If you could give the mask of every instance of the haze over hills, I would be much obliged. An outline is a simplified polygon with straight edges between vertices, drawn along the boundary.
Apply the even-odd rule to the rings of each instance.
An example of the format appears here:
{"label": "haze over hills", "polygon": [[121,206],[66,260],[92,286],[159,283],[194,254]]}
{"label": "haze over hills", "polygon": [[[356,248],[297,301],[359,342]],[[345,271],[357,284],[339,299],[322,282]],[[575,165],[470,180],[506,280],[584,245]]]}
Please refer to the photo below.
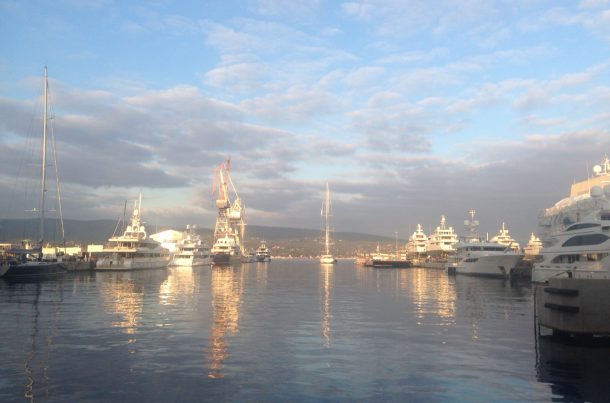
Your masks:
{"label": "haze over hills", "polygon": [[[275,256],[315,256],[319,254],[321,247],[321,235],[319,230],[296,228],[250,225],[246,227],[246,249],[256,249],[262,240],[266,241]],[[120,234],[123,230],[122,224],[114,220],[77,220],[65,219],[64,224],[65,239],[67,244],[103,244],[114,233]],[[334,232],[333,237],[334,243],[333,248],[337,256],[353,256],[359,252],[372,252],[379,246],[382,251],[395,251],[396,239],[368,234],[345,232]],[[0,219],[0,242],[7,242],[18,243],[24,239],[38,239],[38,219]],[[55,219],[45,219],[45,239],[52,243],[60,243],[61,238],[59,221]],[[212,240],[213,229],[197,226],[197,231],[207,243],[211,244]],[[147,230],[149,235],[168,229],[181,231],[185,228],[161,226],[156,227],[148,225]],[[404,247],[405,240],[398,239],[398,247]]]}

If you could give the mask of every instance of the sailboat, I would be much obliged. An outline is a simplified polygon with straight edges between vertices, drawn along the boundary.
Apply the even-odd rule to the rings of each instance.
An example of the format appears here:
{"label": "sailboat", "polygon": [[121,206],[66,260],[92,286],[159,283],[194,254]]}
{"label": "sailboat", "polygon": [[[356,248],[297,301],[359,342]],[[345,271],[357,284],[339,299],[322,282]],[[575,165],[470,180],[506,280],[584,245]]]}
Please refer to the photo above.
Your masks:
{"label": "sailboat", "polygon": [[47,151],[46,153],[47,139],[47,117],[48,79],[47,68],[45,65],[44,72],[44,97],[41,152],[41,170],[40,187],[39,216],[40,221],[39,226],[39,238],[38,245],[31,249],[27,248],[9,250],[9,258],[3,259],[0,263],[0,277],[7,279],[29,279],[60,275],[67,271],[65,266],[60,262],[49,260],[43,258],[42,248],[44,243],[45,229],[45,206]]}
{"label": "sailboat", "polygon": [[326,191],[321,214],[324,219],[325,226],[324,227],[324,254],[321,255],[320,259],[320,263],[325,264],[332,264],[337,263],[337,261],[330,252],[330,247],[331,243],[330,234],[331,230],[330,225],[331,209],[330,192],[328,183],[326,183]]}

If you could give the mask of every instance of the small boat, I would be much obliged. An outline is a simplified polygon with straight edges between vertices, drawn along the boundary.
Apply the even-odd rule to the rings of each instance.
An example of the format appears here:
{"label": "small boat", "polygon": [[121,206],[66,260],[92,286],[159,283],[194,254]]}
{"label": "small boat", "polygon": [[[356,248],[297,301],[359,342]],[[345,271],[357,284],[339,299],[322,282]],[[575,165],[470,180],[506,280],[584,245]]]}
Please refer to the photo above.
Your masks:
{"label": "small boat", "polygon": [[271,255],[269,250],[267,246],[266,245],[265,241],[262,241],[259,247],[257,248],[256,253],[256,260],[259,262],[269,262],[271,259]]}
{"label": "small boat", "polygon": [[47,115],[48,81],[47,68],[45,65],[44,72],[44,99],[41,152],[41,183],[39,215],[40,221],[39,225],[40,233],[38,244],[34,249],[17,249],[9,250],[7,254],[0,263],[0,276],[5,279],[35,279],[61,275],[67,271],[66,266],[55,259],[44,259],[42,251],[42,247],[44,243],[45,229],[44,231],[45,217],[46,168],[47,126]]}
{"label": "small boat", "polygon": [[326,183],[326,189],[324,201],[322,209],[322,215],[324,218],[325,227],[324,228],[324,253],[320,257],[320,264],[333,264],[337,263],[337,259],[330,253],[331,237],[330,232],[331,234],[330,220],[331,214],[331,207],[330,192],[328,183]]}

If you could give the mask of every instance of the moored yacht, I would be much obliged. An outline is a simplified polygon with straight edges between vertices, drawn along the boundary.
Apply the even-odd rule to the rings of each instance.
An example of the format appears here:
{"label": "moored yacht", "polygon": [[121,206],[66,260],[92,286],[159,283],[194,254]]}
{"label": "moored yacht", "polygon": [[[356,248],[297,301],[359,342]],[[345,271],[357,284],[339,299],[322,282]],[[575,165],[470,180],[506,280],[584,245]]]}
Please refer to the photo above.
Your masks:
{"label": "moored yacht", "polygon": [[511,248],[512,242],[507,245],[492,241],[484,241],[479,238],[476,229],[479,223],[474,219],[475,211],[470,209],[471,219],[465,221],[465,225],[469,231],[469,235],[464,240],[456,245],[456,252],[453,258],[455,273],[462,274],[479,276],[500,277],[505,278],[510,276],[511,272],[523,258],[523,254]]}
{"label": "moored yacht", "polygon": [[271,259],[271,255],[269,250],[265,242],[266,241],[262,241],[256,251],[256,260],[260,262],[269,262]]}
{"label": "moored yacht", "polygon": [[142,196],[140,192],[139,199],[135,201],[130,224],[125,229],[123,235],[110,237],[108,242],[100,252],[95,253],[96,263],[96,270],[132,270],[162,268],[168,265],[170,257],[169,251],[161,246],[160,243],[147,236],[145,227],[141,221],[141,214]]}
{"label": "moored yacht", "polygon": [[539,255],[542,248],[542,241],[532,232],[529,240],[525,247],[523,248],[524,252],[526,258],[531,258],[535,257]]}
{"label": "moored yacht", "polygon": [[428,237],[424,232],[422,228],[421,224],[417,224],[417,230],[412,234],[407,243],[406,248],[407,257],[411,257],[418,258],[426,253],[427,249]]}
{"label": "moored yacht", "polygon": [[182,240],[178,241],[176,244],[176,249],[171,258],[169,265],[172,266],[200,266],[209,265],[212,263],[212,259],[210,247],[202,241],[200,235],[196,233],[194,225],[187,225],[187,229]]}
{"label": "moored yacht", "polygon": [[444,215],[442,215],[439,226],[437,226],[434,232],[428,237],[427,247],[427,254],[432,257],[443,259],[455,252],[455,246],[459,240],[453,228],[446,225],[446,220]]}
{"label": "moored yacht", "polygon": [[558,232],[553,235],[549,245],[543,247],[541,251],[541,261],[535,263],[532,272],[532,282],[544,282],[554,277],[582,278],[593,279],[610,279],[610,184],[604,188],[603,194],[599,187],[592,188],[592,193],[597,193],[600,202],[600,209],[596,212],[591,213],[585,218],[569,226],[565,230]]}
{"label": "moored yacht", "polygon": [[503,245],[513,250],[518,251],[520,250],[520,246],[518,242],[517,242],[510,236],[509,231],[506,227],[504,222],[502,222],[502,225],[497,235],[496,235],[489,241]]}

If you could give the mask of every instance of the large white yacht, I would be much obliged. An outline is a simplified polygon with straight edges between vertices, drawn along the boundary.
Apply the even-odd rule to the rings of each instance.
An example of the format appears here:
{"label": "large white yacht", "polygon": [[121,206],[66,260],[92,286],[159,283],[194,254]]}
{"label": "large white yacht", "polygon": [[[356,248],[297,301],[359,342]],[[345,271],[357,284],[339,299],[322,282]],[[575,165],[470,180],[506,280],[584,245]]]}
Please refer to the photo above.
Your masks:
{"label": "large white yacht", "polygon": [[520,246],[518,242],[510,236],[509,231],[506,227],[504,221],[497,235],[491,238],[490,242],[495,242],[510,248],[516,251],[520,251]]}
{"label": "large white yacht", "polygon": [[166,267],[169,261],[170,257],[169,251],[161,246],[160,243],[147,236],[146,230],[141,220],[141,206],[142,196],[140,192],[139,199],[134,202],[134,207],[130,224],[125,229],[123,235],[111,237],[101,252],[94,254],[97,259],[96,266],[96,270],[130,270],[160,268]]}
{"label": "large white yacht", "polygon": [[406,246],[407,257],[419,257],[425,254],[427,250],[428,237],[424,232],[421,225],[417,223],[417,229],[413,233],[409,239]]}
{"label": "large white yacht", "polygon": [[261,242],[255,253],[256,253],[256,260],[259,262],[269,262],[271,259],[271,254],[265,242],[266,241],[261,241]]}
{"label": "large white yacht", "polygon": [[169,265],[172,266],[192,266],[190,267],[210,265],[212,262],[210,247],[202,241],[200,235],[196,233],[196,227],[193,225],[187,225],[187,228],[182,239],[176,243],[176,249],[172,256]]}
{"label": "large white yacht", "polygon": [[496,277],[509,277],[513,268],[522,260],[523,254],[513,249],[509,245],[505,245],[495,241],[484,241],[479,238],[476,229],[478,226],[478,221],[474,219],[475,211],[470,209],[471,219],[465,221],[465,225],[469,231],[469,235],[465,239],[456,245],[456,253],[453,257],[455,272],[459,274]]}
{"label": "large white yacht", "polygon": [[572,224],[563,230],[553,234],[548,245],[541,250],[542,260],[534,265],[532,272],[532,282],[544,282],[553,277],[583,278],[594,279],[610,279],[610,185],[606,185],[603,190],[598,186],[594,186],[591,190],[592,197],[598,201],[599,208],[577,222]]}
{"label": "large white yacht", "polygon": [[446,224],[445,216],[442,214],[439,226],[437,226],[435,230],[428,238],[428,242],[426,247],[428,255],[432,257],[438,257],[442,258],[454,253],[455,251],[455,246],[459,240],[457,235],[452,227],[448,227]]}

